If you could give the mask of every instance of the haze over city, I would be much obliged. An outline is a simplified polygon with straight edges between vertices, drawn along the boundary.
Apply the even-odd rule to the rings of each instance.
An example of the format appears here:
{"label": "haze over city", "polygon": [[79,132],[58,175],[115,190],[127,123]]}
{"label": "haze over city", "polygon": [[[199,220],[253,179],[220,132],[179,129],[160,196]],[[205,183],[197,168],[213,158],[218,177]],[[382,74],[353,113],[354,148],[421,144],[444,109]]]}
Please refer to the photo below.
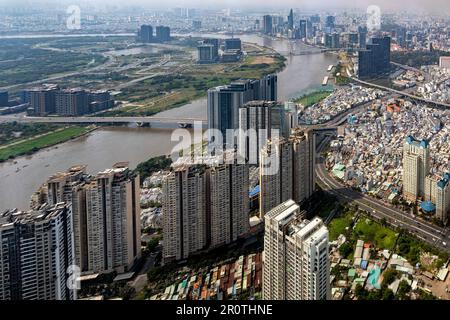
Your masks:
{"label": "haze over city", "polygon": [[22,8],[31,8],[35,5],[55,5],[59,6],[77,4],[94,7],[108,6],[106,7],[116,6],[124,8],[136,6],[140,6],[145,8],[164,9],[172,7],[184,7],[214,9],[220,8],[241,9],[264,10],[287,8],[297,8],[306,10],[321,9],[321,10],[352,9],[365,9],[371,5],[378,5],[382,10],[391,11],[405,11],[428,12],[438,13],[444,15],[450,13],[450,5],[449,1],[443,0],[432,0],[428,1],[418,0],[411,0],[406,3],[400,0],[322,0],[318,1],[298,0],[283,0],[274,2],[257,0],[249,0],[244,2],[237,0],[193,0],[189,1],[185,0],[168,0],[163,2],[152,0],[130,0],[125,3],[119,0],[97,0],[93,1],[65,0],[3,0],[0,6]]}

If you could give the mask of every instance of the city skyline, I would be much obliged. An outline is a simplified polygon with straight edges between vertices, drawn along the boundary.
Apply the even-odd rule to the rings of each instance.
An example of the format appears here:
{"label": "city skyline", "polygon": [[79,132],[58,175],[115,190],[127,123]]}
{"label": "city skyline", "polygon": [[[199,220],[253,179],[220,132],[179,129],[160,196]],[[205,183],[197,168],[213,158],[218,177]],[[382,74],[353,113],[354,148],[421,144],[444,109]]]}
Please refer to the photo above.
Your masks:
{"label": "city skyline", "polygon": [[75,1],[37,0],[22,0],[16,1],[6,0],[3,6],[33,6],[33,4],[46,5],[53,3],[60,5],[64,3],[68,5],[80,5],[100,8],[106,9],[116,7],[142,6],[151,9],[167,9],[167,6],[178,7],[185,7],[207,9],[212,9],[227,8],[231,9],[276,10],[293,8],[307,10],[320,10],[353,9],[364,10],[373,5],[379,6],[381,10],[394,11],[429,12],[443,14],[450,12],[450,4],[445,0],[430,0],[425,3],[421,0],[413,0],[408,2],[408,6],[406,9],[402,1],[377,0],[377,1],[366,0],[355,2],[351,0],[328,0],[312,3],[307,1],[287,0],[278,1],[276,5],[267,3],[262,5],[258,0],[248,0],[244,5],[241,1],[233,0],[220,0],[212,2],[203,0],[191,0],[187,3],[183,0],[168,0],[163,5],[155,1],[135,0],[129,0],[125,6],[119,1],[114,0],[110,1],[105,1],[101,0],[94,3],[83,1]]}

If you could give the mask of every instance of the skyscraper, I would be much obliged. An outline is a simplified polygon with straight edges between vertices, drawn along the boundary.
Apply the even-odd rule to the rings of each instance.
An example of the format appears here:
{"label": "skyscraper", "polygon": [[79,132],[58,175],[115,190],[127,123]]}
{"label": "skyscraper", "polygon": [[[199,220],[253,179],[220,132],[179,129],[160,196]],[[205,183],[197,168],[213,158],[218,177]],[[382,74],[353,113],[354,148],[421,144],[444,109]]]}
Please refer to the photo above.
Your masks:
{"label": "skyscraper", "polygon": [[263,299],[268,300],[321,300],[330,299],[330,272],[329,251],[328,230],[320,218],[315,218],[310,221],[304,219],[299,207],[293,200],[289,200],[274,208],[266,214],[265,219],[263,274]]}
{"label": "skyscraper", "polygon": [[294,18],[293,9],[290,9],[290,12],[288,18],[288,28],[289,30],[293,30],[294,28]]}
{"label": "skyscraper", "polygon": [[164,26],[157,26],[156,29],[156,35],[155,40],[160,43],[170,41],[171,38],[170,33],[170,27]]}
{"label": "skyscraper", "polygon": [[315,158],[316,154],[315,149],[315,136],[313,130],[302,131],[296,128],[291,136],[292,149],[293,153],[293,165],[292,163],[293,171],[293,194],[292,198],[297,203],[302,203],[310,197],[314,193],[316,180],[315,175]]}
{"label": "skyscraper", "polygon": [[375,77],[387,72],[390,70],[390,37],[384,37],[382,38],[372,38],[366,46],[366,50],[360,50],[358,54],[358,77],[363,79],[368,78]]}
{"label": "skyscraper", "polygon": [[396,37],[398,45],[399,45],[404,48],[406,47],[407,33],[407,31],[405,27],[398,27],[398,29],[396,31]]}
{"label": "skyscraper", "polygon": [[186,259],[190,255],[204,249],[207,245],[207,200],[208,192],[207,188],[208,174],[205,165],[187,165],[174,167],[170,174],[163,180],[163,205],[162,209],[163,223],[163,262],[166,263],[177,260]]}
{"label": "skyscraper", "polygon": [[271,15],[265,15],[263,18],[263,33],[267,35],[271,35],[273,31],[273,19]]}
{"label": "skyscraper", "polygon": [[311,38],[311,37],[315,36],[313,24],[311,20],[307,20],[306,25],[306,36],[307,38]]}
{"label": "skyscraper", "polygon": [[325,30],[327,33],[331,33],[335,27],[335,21],[337,19],[333,16],[327,16],[325,22]]}
{"label": "skyscraper", "polygon": [[[40,191],[44,194],[41,203],[47,203],[50,205],[55,205],[61,202],[72,203],[72,213],[74,238],[75,262],[80,268],[82,272],[88,271],[87,253],[88,247],[87,239],[86,220],[87,216],[86,209],[86,197],[84,187],[89,178],[86,173],[86,166],[73,166],[65,172],[57,173],[51,176],[43,187],[47,191]],[[41,204],[36,204],[32,207],[37,207]]]}
{"label": "skyscraper", "polygon": [[390,67],[390,56],[391,38],[386,36],[387,37],[376,37],[371,39],[371,42],[373,46],[377,46],[378,44],[378,47],[368,47],[373,49],[377,58],[376,60],[376,64],[379,69],[383,72],[389,71]]}
{"label": "skyscraper", "polygon": [[72,214],[70,204],[60,203],[54,206],[44,206],[38,209],[27,212],[20,212],[15,209],[7,211],[0,216],[0,239],[2,246],[0,252],[0,300],[76,300],[76,293],[75,286],[71,288],[68,283],[72,275],[71,267],[74,263],[73,233],[72,226]]}
{"label": "skyscraper", "polygon": [[450,205],[450,173],[446,173],[442,176],[434,175],[428,175],[425,179],[425,192],[424,197],[425,201],[430,202],[434,205],[436,218],[445,224],[449,221]]}
{"label": "skyscraper", "polygon": [[359,47],[360,49],[364,49],[366,48],[367,32],[367,27],[363,26],[365,27],[358,27],[358,37]]}
{"label": "skyscraper", "polygon": [[245,104],[243,107],[239,108],[239,154],[246,159],[252,164],[256,164],[259,163],[259,152],[271,136],[271,131],[272,125],[271,108],[276,105],[276,102],[252,101]]}
{"label": "skyscraper", "polygon": [[219,51],[220,43],[219,39],[215,38],[208,38],[203,40],[203,44],[209,45],[213,45],[213,47],[212,56],[214,61],[218,60],[219,56]]}
{"label": "skyscraper", "polygon": [[419,197],[423,197],[425,193],[425,177],[429,174],[430,160],[429,142],[425,140],[419,141],[408,135],[404,144],[403,151],[403,195],[407,200],[415,202]]}
{"label": "skyscraper", "polygon": [[436,217],[446,225],[449,221],[450,209],[450,173],[445,173],[441,179],[437,182],[436,193]]}
{"label": "skyscraper", "polygon": [[138,33],[138,37],[142,43],[150,43],[154,41],[153,36],[153,27],[150,25],[142,25],[139,32]]}
{"label": "skyscraper", "polygon": [[258,96],[253,99],[254,100],[276,101],[278,100],[277,90],[278,88],[278,79],[276,74],[270,74],[265,76],[259,81],[260,83],[260,91]]}
{"label": "skyscraper", "polygon": [[193,20],[192,23],[192,28],[195,30],[200,30],[202,26],[202,21],[198,20]]}
{"label": "skyscraper", "polygon": [[127,163],[119,163],[95,176],[87,175],[85,166],[75,166],[64,172],[58,173],[50,177],[48,181],[43,185],[34,197],[38,200],[32,205],[35,209],[43,203],[55,204],[61,202],[72,203],[74,237],[75,259],[76,264],[81,268],[82,273],[98,273],[114,271],[121,272],[128,271],[141,256],[140,237],[140,208],[139,201],[140,193],[139,176],[130,171]]}
{"label": "skyscraper", "polygon": [[30,106],[33,109],[36,116],[45,116],[55,112],[55,93],[59,90],[57,85],[44,85],[44,86],[37,88],[32,89],[28,91]]}
{"label": "skyscraper", "polygon": [[347,34],[348,38],[348,45],[352,47],[358,46],[358,33],[351,32]]}
{"label": "skyscraper", "polygon": [[260,165],[260,217],[263,218],[266,213],[281,203],[289,199],[293,199],[300,204],[309,198],[315,192],[315,140],[313,130],[303,131],[299,129],[294,129],[289,139],[271,140],[263,148],[261,152]]}
{"label": "skyscraper", "polygon": [[[163,186],[164,195],[163,202],[163,233],[164,237],[163,258],[165,263],[187,258],[191,255],[203,250],[214,248],[230,243],[247,234],[249,230],[249,169],[247,164],[239,164],[228,160],[224,162],[219,161],[219,156],[208,160],[208,164],[191,164],[183,163],[183,159],[173,165],[172,172],[164,179]],[[231,156],[227,152],[224,157]]]}
{"label": "skyscraper", "polygon": [[204,39],[198,47],[197,46],[198,52],[198,63],[202,64],[205,63],[214,63],[218,61],[219,59],[219,39],[211,38],[207,38],[209,39]]}
{"label": "skyscraper", "polygon": [[88,108],[87,112],[92,113],[107,109],[114,107],[114,100],[111,96],[110,92],[106,90],[96,90],[98,91],[93,91],[87,92]]}
{"label": "skyscraper", "polygon": [[[239,108],[244,104],[250,101],[257,100],[271,100],[276,99],[277,83],[277,75],[269,75],[260,80],[241,80],[232,82],[230,85],[213,88],[208,91],[208,117],[209,141],[211,145],[225,145],[229,147],[233,147],[237,145],[237,137],[227,134],[228,129],[236,130],[239,126]],[[213,134],[218,134],[221,133],[222,141],[217,141],[218,137]],[[217,130],[215,133],[211,130]]]}
{"label": "skyscraper", "polygon": [[86,214],[87,253],[88,271],[95,272],[116,271],[120,273],[129,271],[141,255],[140,201],[140,192],[139,175],[134,174],[128,167],[128,163],[117,163],[112,168],[99,173],[86,187]]}
{"label": "skyscraper", "polygon": [[307,37],[307,20],[300,20],[299,26],[300,38],[302,39]]}
{"label": "skyscraper", "polygon": [[287,200],[292,198],[293,190],[292,151],[292,146],[287,139],[281,138],[282,139],[268,141],[261,151],[260,156],[260,218],[263,219],[266,213],[275,207]]}
{"label": "skyscraper", "polygon": [[315,24],[320,23],[320,16],[317,14],[310,16],[310,21]]}
{"label": "skyscraper", "polygon": [[222,245],[228,244],[247,234],[249,230],[249,201],[248,197],[249,187],[249,166],[246,164],[238,164],[231,163],[227,164],[212,165],[210,168],[209,182],[210,188],[210,197],[209,201],[210,205],[210,228],[209,235],[211,248],[218,247]]}
{"label": "skyscraper", "polygon": [[250,101],[239,109],[239,136],[238,149],[241,156],[248,160],[250,164],[258,164],[260,151],[266,143],[268,139],[274,138],[282,136],[288,138],[290,131],[290,121],[286,118],[290,115],[286,111],[283,104],[272,101]]}

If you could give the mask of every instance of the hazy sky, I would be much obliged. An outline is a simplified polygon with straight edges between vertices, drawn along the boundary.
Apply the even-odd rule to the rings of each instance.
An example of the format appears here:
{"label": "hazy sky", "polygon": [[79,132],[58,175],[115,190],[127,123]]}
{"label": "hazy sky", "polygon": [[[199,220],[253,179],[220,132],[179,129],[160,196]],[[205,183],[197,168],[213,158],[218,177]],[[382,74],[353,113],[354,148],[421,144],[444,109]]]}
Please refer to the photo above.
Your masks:
{"label": "hazy sky", "polygon": [[443,14],[450,13],[450,0],[162,0],[66,0],[0,0],[0,5],[4,4],[17,6],[22,4],[30,6],[37,3],[41,4],[46,3],[66,3],[70,4],[87,3],[98,5],[117,5],[121,6],[134,5],[141,5],[150,8],[193,7],[216,8],[249,8],[258,9],[291,7],[302,9],[316,9],[359,8],[364,9],[371,5],[376,5],[380,6],[382,10],[402,10],[406,9],[410,10],[431,11],[439,12]]}

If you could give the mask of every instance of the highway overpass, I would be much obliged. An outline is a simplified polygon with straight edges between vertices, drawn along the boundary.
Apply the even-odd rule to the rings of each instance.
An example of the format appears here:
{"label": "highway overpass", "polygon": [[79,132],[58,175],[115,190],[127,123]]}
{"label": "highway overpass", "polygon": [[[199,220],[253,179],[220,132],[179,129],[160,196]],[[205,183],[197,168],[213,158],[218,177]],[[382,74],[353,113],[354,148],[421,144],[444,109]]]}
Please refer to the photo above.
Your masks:
{"label": "highway overpass", "polygon": [[406,92],[379,85],[352,77],[351,79],[361,84],[376,88],[394,93],[399,95],[405,97],[409,98],[418,102],[421,102],[434,107],[445,108],[450,108],[450,104],[447,103],[434,101],[419,97]]}

